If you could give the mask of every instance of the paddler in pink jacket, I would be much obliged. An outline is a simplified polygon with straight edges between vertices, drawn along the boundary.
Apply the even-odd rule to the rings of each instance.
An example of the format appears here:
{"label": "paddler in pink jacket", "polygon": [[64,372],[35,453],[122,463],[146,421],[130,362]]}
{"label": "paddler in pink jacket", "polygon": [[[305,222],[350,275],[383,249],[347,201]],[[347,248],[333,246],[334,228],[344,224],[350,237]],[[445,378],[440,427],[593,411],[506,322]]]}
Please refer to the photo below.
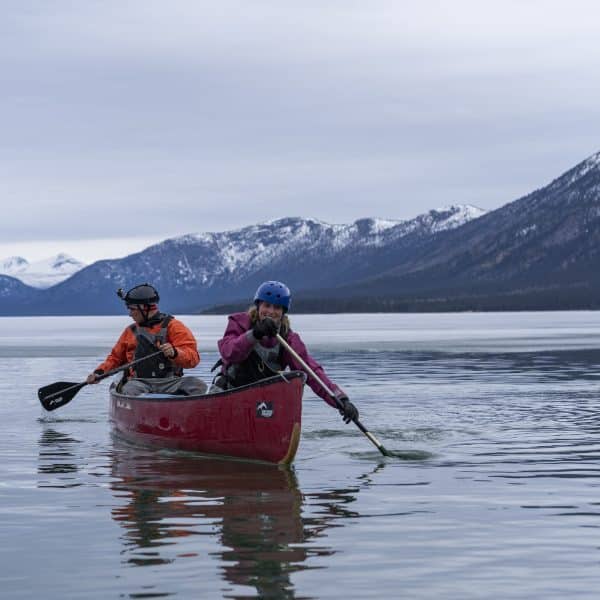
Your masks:
{"label": "paddler in pink jacket", "polygon": [[[294,357],[282,347],[275,336],[278,332],[335,395],[340,407],[339,411],[346,423],[358,419],[359,414],[357,409],[349,400],[345,392],[329,379],[320,365],[309,355],[305,346],[299,335],[291,329],[287,315],[291,302],[290,290],[285,284],[275,281],[266,281],[259,286],[254,297],[254,305],[246,312],[235,313],[228,317],[228,323],[223,337],[218,343],[221,359],[217,364],[221,364],[221,371],[216,377],[211,391],[234,388],[270,377],[287,368],[294,370],[304,370]],[[317,381],[307,374],[307,383],[317,395],[336,409],[335,402]]]}

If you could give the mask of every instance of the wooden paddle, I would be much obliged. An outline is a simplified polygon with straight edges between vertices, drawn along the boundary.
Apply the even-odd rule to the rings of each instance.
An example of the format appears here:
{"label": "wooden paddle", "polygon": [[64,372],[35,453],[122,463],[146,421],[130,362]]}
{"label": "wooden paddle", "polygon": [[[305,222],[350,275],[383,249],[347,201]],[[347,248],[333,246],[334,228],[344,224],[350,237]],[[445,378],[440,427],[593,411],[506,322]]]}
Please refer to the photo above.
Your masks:
{"label": "wooden paddle", "polygon": [[[335,395],[329,388],[291,347],[287,342],[280,334],[276,334],[276,338],[289,353],[301,364],[303,368],[327,393],[334,401],[338,409],[342,409],[342,404]],[[372,433],[368,431],[362,423],[357,419],[353,419],[354,423],[377,448],[383,456],[392,456]]]}
{"label": "wooden paddle", "polygon": [[[89,384],[85,381],[80,383],[66,382],[56,382],[38,389],[38,397],[43,407],[48,411],[52,411],[67,404],[77,394],[79,390]],[[146,356],[111,370],[101,375],[97,375],[97,382],[120,372],[125,371],[133,366],[158,355],[162,354],[162,350]]]}

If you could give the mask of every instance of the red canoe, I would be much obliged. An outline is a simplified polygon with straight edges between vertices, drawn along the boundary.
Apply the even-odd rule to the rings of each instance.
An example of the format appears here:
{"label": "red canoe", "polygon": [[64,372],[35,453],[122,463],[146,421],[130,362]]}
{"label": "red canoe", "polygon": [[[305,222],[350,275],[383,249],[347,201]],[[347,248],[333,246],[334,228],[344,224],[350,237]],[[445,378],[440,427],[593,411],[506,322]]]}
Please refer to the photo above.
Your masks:
{"label": "red canoe", "polygon": [[196,396],[178,396],[162,394],[147,394],[139,396],[127,396],[118,392],[115,383],[110,387],[110,419],[117,432],[128,440],[157,446],[217,455],[289,465],[294,459],[300,439],[302,398],[303,388],[306,376],[302,371],[292,371],[254,384],[223,392]]}

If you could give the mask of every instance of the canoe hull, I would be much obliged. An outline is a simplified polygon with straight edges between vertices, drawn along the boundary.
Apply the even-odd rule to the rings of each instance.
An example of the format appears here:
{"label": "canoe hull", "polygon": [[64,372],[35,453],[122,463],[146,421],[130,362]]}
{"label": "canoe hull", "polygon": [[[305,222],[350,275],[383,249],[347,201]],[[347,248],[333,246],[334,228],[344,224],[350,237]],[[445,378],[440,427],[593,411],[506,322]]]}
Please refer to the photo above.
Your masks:
{"label": "canoe hull", "polygon": [[262,381],[252,385],[221,393],[190,397],[156,395],[128,396],[119,393],[114,384],[110,389],[110,419],[117,432],[125,438],[135,442],[156,446],[216,455],[281,464],[290,464],[295,456],[300,437],[302,398],[305,375],[301,371],[285,373],[285,379],[279,376]]}

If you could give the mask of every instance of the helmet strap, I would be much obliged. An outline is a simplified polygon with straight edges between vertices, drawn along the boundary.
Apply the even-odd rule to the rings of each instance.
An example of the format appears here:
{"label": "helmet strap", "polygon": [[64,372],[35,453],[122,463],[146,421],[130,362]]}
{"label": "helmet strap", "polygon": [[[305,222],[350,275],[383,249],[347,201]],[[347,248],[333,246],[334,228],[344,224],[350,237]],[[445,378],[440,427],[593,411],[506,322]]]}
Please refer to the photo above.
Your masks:
{"label": "helmet strap", "polygon": [[147,323],[149,321],[149,317],[150,313],[151,312],[157,308],[157,304],[142,304],[144,305],[139,305],[140,307],[140,312],[142,313],[143,319],[143,323]]}

